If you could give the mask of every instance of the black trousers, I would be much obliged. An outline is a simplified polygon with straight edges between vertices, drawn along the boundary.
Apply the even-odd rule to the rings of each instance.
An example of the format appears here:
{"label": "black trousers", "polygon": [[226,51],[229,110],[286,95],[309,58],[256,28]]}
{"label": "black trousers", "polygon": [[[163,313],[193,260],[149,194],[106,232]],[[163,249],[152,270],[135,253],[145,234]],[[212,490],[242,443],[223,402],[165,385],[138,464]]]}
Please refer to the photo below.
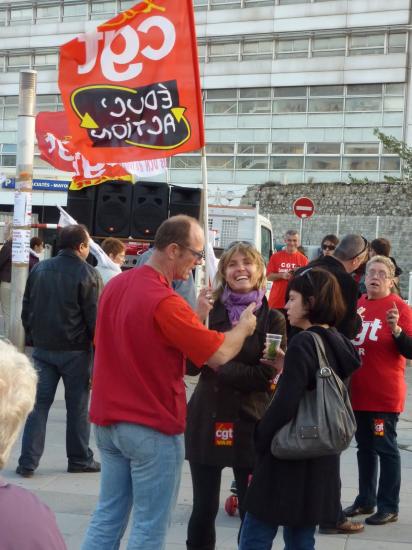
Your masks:
{"label": "black trousers", "polygon": [[[193,507],[191,516],[189,520],[187,536],[187,548],[190,550],[214,550],[216,540],[215,521],[219,508],[219,504],[221,477],[223,467],[206,465],[190,462],[190,466],[193,486]],[[233,468],[234,475],[236,483],[240,515],[242,519],[244,514],[243,507],[244,499],[248,484],[249,477],[252,472],[251,468]]]}

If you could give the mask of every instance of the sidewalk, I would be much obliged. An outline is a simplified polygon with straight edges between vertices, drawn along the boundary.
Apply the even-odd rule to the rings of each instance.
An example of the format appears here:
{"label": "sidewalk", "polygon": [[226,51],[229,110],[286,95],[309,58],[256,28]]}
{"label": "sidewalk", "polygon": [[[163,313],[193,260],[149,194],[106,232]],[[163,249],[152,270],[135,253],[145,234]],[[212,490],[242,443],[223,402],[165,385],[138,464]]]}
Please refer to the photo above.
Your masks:
{"label": "sidewalk", "polygon": [[[94,509],[99,489],[99,474],[70,474],[66,472],[67,464],[65,452],[65,409],[62,388],[59,387],[57,398],[49,417],[46,448],[40,467],[32,479],[24,479],[14,473],[20,448],[20,441],[15,445],[8,466],[3,472],[4,477],[15,483],[35,492],[55,513],[69,550],[79,550],[91,514]],[[398,522],[379,527],[368,526],[362,534],[349,536],[341,535],[332,536],[317,535],[317,550],[409,550],[412,546],[412,368],[408,368],[409,389],[406,410],[400,422],[398,431],[402,462],[402,482],[400,516]],[[173,518],[167,541],[167,550],[185,550],[186,528],[190,513],[192,496],[190,475],[187,463],[185,463],[177,506]],[[224,510],[224,501],[230,493],[229,489],[233,477],[230,470],[226,469],[223,474],[221,496],[221,507],[216,521],[217,531],[217,543],[216,550],[235,550],[239,521],[239,517],[229,517]],[[357,480],[356,451],[353,446],[342,455],[342,492],[343,506],[351,504],[356,494]],[[283,549],[283,541],[279,534],[272,548],[279,550]],[[125,549],[127,544],[123,543],[120,549]],[[95,449],[94,440],[90,445]],[[189,392],[192,385],[189,381]]]}

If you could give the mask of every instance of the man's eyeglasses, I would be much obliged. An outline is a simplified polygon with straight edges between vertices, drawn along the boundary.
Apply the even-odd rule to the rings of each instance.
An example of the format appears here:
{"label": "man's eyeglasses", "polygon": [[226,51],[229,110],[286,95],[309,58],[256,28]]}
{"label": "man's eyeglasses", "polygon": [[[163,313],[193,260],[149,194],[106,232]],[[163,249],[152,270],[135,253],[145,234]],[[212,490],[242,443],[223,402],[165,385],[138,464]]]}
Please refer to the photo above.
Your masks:
{"label": "man's eyeglasses", "polygon": [[199,261],[203,260],[205,257],[205,252],[204,250],[200,251],[197,251],[187,246],[182,245],[178,243],[177,243],[180,247],[189,251],[190,251],[193,256]]}
{"label": "man's eyeglasses", "polygon": [[321,248],[324,250],[330,250],[332,251],[336,249],[336,246],[335,245],[331,245],[323,244]]}
{"label": "man's eyeglasses", "polygon": [[368,250],[369,246],[369,244],[367,240],[363,235],[362,237],[364,244],[362,250],[352,257],[347,260],[349,261],[354,260],[363,254]]}

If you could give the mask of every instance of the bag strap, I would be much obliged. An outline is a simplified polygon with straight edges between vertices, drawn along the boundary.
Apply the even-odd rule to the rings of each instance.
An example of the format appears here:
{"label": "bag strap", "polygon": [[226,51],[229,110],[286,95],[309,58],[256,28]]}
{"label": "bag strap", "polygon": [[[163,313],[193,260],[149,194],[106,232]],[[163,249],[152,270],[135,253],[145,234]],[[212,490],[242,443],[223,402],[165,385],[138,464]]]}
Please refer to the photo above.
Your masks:
{"label": "bag strap", "polygon": [[318,358],[319,366],[319,370],[326,367],[328,369],[329,369],[335,381],[342,396],[344,396],[346,388],[343,382],[339,376],[335,372],[333,368],[331,367],[327,358],[324,344],[323,340],[320,335],[311,331],[307,331],[313,337]]}

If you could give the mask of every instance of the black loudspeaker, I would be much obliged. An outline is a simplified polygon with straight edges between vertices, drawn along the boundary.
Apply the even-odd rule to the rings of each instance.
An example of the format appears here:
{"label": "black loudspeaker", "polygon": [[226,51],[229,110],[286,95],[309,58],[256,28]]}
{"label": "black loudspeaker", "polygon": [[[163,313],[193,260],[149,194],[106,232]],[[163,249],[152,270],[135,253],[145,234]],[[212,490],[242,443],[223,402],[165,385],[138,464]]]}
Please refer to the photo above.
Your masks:
{"label": "black loudspeaker", "polygon": [[90,187],[75,191],[68,190],[67,201],[67,212],[80,224],[84,224],[91,235],[93,231],[94,220],[95,202],[96,186]]}
{"label": "black loudspeaker", "polygon": [[184,214],[199,219],[200,214],[201,196],[201,189],[199,188],[172,186],[170,196],[170,217],[179,214]]}
{"label": "black loudspeaker", "polygon": [[97,193],[95,219],[93,235],[100,237],[105,237],[110,236],[126,238],[130,236],[130,212],[132,205],[133,184],[120,181],[110,181],[97,186]]}
{"label": "black loudspeaker", "polygon": [[131,237],[138,239],[153,239],[156,232],[161,223],[168,218],[169,202],[169,184],[162,182],[139,182],[134,185],[133,196],[133,203],[131,215]]}

